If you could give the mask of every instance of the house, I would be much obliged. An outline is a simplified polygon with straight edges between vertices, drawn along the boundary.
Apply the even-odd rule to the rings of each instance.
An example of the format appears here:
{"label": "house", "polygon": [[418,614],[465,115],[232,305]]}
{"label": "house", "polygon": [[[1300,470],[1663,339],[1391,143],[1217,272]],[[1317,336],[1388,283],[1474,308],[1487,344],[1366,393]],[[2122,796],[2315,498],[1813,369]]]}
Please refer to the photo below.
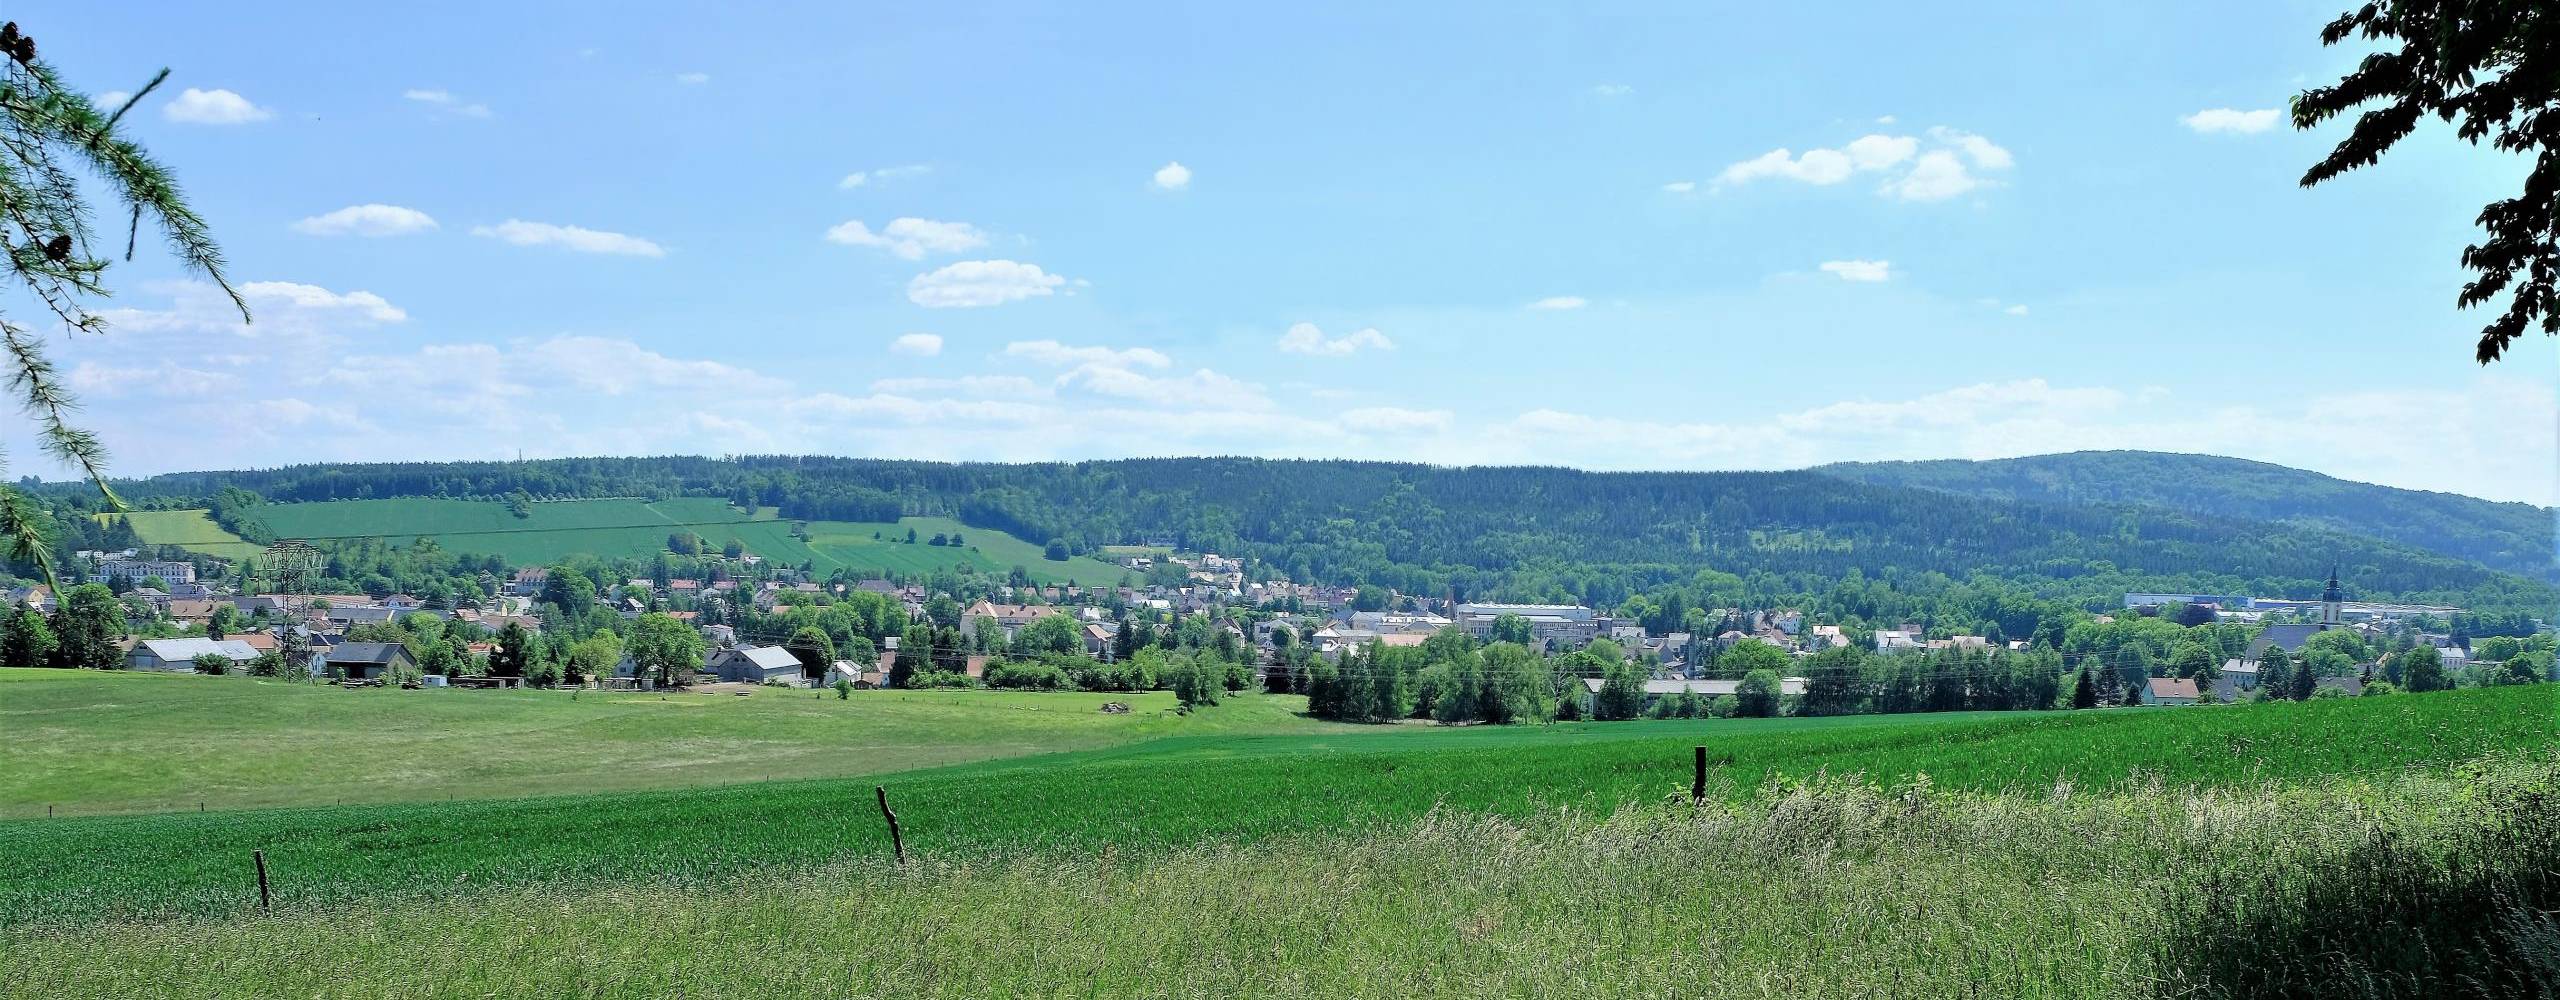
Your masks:
{"label": "house", "polygon": [[414,661],[403,645],[395,643],[367,643],[341,642],[315,654],[311,661],[311,672],[316,676],[335,675],[358,680],[376,680],[395,667],[414,668]]}
{"label": "house", "polygon": [[1020,605],[996,604],[986,600],[980,600],[963,611],[961,627],[965,634],[976,634],[981,620],[993,621],[1009,640],[1021,628],[1056,610],[1048,605]]}
{"label": "house", "polygon": [[1874,634],[1874,642],[1875,650],[1880,653],[1910,651],[1923,648],[1924,644],[1916,632],[1899,629],[1877,630]]}
{"label": "house", "polygon": [[529,597],[538,596],[548,581],[548,568],[534,567],[517,570],[505,589],[508,594]]}
{"label": "house", "polygon": [[726,682],[757,684],[774,681],[798,684],[804,672],[801,663],[788,649],[778,646],[745,646],[720,651],[712,656],[706,664],[706,669]]}
{"label": "house", "polygon": [[1108,662],[1113,659],[1117,630],[1116,626],[1097,623],[1088,623],[1081,628],[1086,654],[1090,657]]}
{"label": "house", "polygon": [[[2254,690],[2258,685],[2261,672],[2257,662],[2234,659],[2226,659],[2221,668],[2222,677],[2231,681],[2234,688],[2241,691]],[[2221,690],[2217,684],[2217,694]]]}
{"label": "house", "polygon": [[2247,648],[2241,659],[2250,664],[2256,664],[2265,650],[2271,646],[2283,649],[2290,654],[2299,653],[2310,637],[2326,629],[2320,624],[2279,624],[2266,626]]}
{"label": "house", "polygon": [[2169,706],[2196,705],[2201,697],[2193,679],[2154,677],[2149,679],[2146,687],[2141,693],[2141,703],[2146,705]]}
{"label": "house", "polygon": [[235,639],[180,638],[144,640],[137,642],[127,656],[127,669],[178,672],[193,672],[195,658],[208,654],[222,656],[237,664],[245,664],[256,657],[257,651],[246,643]]}

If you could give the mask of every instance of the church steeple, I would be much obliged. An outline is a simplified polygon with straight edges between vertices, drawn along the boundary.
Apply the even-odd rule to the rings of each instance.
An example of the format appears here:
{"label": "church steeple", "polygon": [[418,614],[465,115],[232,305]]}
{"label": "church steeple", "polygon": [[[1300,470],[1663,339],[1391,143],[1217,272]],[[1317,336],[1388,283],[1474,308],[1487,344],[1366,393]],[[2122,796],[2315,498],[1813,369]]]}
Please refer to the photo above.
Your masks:
{"label": "church steeple", "polygon": [[2337,566],[2333,563],[2321,598],[2322,610],[2321,625],[2324,630],[2338,627],[2340,623],[2340,616],[2343,597],[2337,574]]}

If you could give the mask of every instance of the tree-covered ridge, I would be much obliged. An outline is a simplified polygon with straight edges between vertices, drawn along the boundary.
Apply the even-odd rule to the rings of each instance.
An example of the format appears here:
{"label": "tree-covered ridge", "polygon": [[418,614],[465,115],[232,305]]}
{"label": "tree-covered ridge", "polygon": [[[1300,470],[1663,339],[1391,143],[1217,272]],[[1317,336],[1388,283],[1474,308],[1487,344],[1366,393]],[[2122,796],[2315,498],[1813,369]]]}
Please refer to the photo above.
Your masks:
{"label": "tree-covered ridge", "polygon": [[1873,484],[1923,487],[1981,497],[2055,503],[2101,502],[2152,505],[2216,516],[2311,526],[2373,536],[2542,580],[2560,582],[2560,561],[2554,557],[2554,511],[2524,503],[2489,501],[2458,494],[2411,490],[2355,482],[2279,465],[2217,456],[2108,450],[1985,461],[1949,460],[1834,464],[1814,470]]}
{"label": "tree-covered ridge", "polygon": [[586,458],[528,462],[330,465],[164,476],[119,485],[138,504],[195,504],[229,486],[251,490],[273,503],[388,496],[714,496],[779,508],[783,518],[834,518],[839,510],[946,515],[1029,539],[1058,539],[1074,552],[1149,539],[1249,558],[1300,581],[1379,584],[1422,595],[1456,591],[1463,599],[1574,600],[1605,606],[1663,586],[1709,579],[1745,600],[1827,592],[1847,579],[1919,595],[1988,576],[2045,597],[2103,607],[2131,589],[2312,596],[2334,561],[2359,595],[2506,609],[2548,607],[2554,588],[2468,561],[2357,533],[2152,506],[1971,496],[1812,472],[1600,473],[1541,467],[1452,468],[1380,462],[1195,458],[1008,465],[753,455],[739,458]]}

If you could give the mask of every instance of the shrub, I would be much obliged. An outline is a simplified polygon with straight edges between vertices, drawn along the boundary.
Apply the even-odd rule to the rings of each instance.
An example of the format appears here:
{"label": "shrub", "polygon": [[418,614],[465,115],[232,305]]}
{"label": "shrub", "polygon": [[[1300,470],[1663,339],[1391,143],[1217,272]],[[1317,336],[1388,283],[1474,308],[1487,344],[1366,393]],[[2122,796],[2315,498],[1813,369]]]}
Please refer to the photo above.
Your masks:
{"label": "shrub", "polygon": [[217,653],[205,653],[194,658],[193,665],[196,672],[211,675],[222,675],[229,672],[234,664],[230,658]]}
{"label": "shrub", "polygon": [[1002,661],[989,666],[986,672],[986,684],[992,688],[1050,691],[1064,690],[1076,686],[1065,670],[1049,663],[1033,661]]}

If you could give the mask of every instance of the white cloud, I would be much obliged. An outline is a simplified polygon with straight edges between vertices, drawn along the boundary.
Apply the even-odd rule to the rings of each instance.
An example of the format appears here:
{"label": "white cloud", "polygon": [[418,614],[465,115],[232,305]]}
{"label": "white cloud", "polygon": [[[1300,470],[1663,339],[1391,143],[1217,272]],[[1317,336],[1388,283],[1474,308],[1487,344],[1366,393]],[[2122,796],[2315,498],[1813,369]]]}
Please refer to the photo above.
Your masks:
{"label": "white cloud", "polygon": [[876,379],[871,386],[873,392],[906,395],[952,392],[976,396],[1010,396],[1030,398],[1046,397],[1052,394],[1047,386],[1026,377],[1006,375],[971,375],[954,377],[923,377]]}
{"label": "white cloud", "polygon": [[1889,125],[1896,124],[1897,120],[1896,116],[1889,114],[1878,117],[1874,119],[1874,124],[1885,125]]}
{"label": "white cloud", "polygon": [[940,354],[944,345],[943,337],[928,333],[908,333],[895,338],[891,343],[889,349],[891,353],[903,355],[929,357]]}
{"label": "white cloud", "polygon": [[2281,110],[2276,108],[2245,110],[2218,108],[2204,110],[2182,117],[2180,122],[2192,131],[2203,133],[2255,134],[2270,130],[2280,122]]}
{"label": "white cloud", "polygon": [[1411,434],[1446,431],[1454,424],[1454,414],[1446,410],[1420,410],[1391,407],[1374,407],[1349,410],[1339,416],[1344,427],[1357,431],[1387,434]]}
{"label": "white cloud", "polygon": [[675,78],[677,82],[688,85],[700,85],[709,82],[710,78],[709,74],[697,71],[677,74]]}
{"label": "white cloud", "polygon": [[347,310],[375,323],[398,323],[408,319],[406,312],[373,293],[359,290],[345,293],[336,293],[315,285],[276,281],[248,282],[238,286],[243,298],[251,301],[254,310],[264,303],[282,303],[301,310]]}
{"label": "white cloud", "polygon": [[252,123],[271,119],[272,112],[256,105],[235,92],[225,89],[206,90],[187,88],[176,98],[163,105],[163,116],[170,121],[190,124],[223,125]]}
{"label": "white cloud", "polygon": [[1921,156],[1908,174],[1887,182],[1881,190],[1888,195],[1910,201],[1930,201],[1943,200],[1974,190],[1981,183],[1954,153],[1943,150],[1935,150]]}
{"label": "white cloud", "polygon": [[1634,88],[1628,85],[1611,83],[1605,83],[1591,87],[1591,93],[1598,97],[1611,98],[1625,96],[1633,92]]}
{"label": "white cloud", "polygon": [[1037,363],[1058,366],[1101,365],[1116,367],[1140,366],[1160,369],[1170,367],[1173,361],[1164,353],[1148,348],[1117,349],[1099,346],[1080,347],[1067,345],[1054,340],[1038,340],[1008,343],[1000,354],[1006,357],[1023,359]]}
{"label": "white cloud", "polygon": [[1917,152],[1918,140],[1912,137],[1871,134],[1852,141],[1845,148],[1854,166],[1861,171],[1875,171],[1889,168],[1911,158]]}
{"label": "white cloud", "polygon": [[923,175],[932,172],[929,164],[910,164],[852,172],[846,175],[838,183],[839,190],[850,190],[861,187],[876,181],[883,182]]}
{"label": "white cloud", "polygon": [[1879,194],[1911,201],[1943,200],[1991,184],[1980,172],[2002,172],[2014,167],[2014,156],[2006,149],[1981,136],[1943,127],[1932,127],[1922,136],[1871,134],[1854,139],[1840,149],[1816,148],[1798,154],[1784,147],[1725,167],[1714,183],[1719,190],[1774,179],[1823,186],[1839,184],[1861,174],[1882,176]]}
{"label": "white cloud", "polygon": [[984,307],[1052,294],[1066,279],[1047,273],[1035,265],[1007,260],[960,261],[911,279],[907,296],[912,303],[929,308]]}
{"label": "white cloud", "polygon": [[427,106],[439,112],[469,117],[482,118],[491,117],[491,112],[487,105],[474,102],[464,102],[447,90],[432,88],[414,88],[403,91],[404,99]]}
{"label": "white cloud", "polygon": [[112,90],[95,95],[92,99],[93,106],[103,114],[113,114],[133,97],[131,92],[120,90]]}
{"label": "white cloud", "polygon": [[839,244],[881,248],[903,259],[918,260],[930,253],[958,253],[986,245],[989,240],[984,232],[967,223],[939,221],[910,217],[901,217],[890,221],[876,234],[858,220],[850,220],[827,230],[826,239]]}
{"label": "white cloud", "polygon": [[1338,338],[1327,339],[1320,329],[1312,323],[1300,322],[1289,327],[1276,343],[1279,349],[1286,353],[1336,357],[1351,355],[1365,348],[1390,350],[1395,347],[1391,340],[1374,328],[1365,328]]}
{"label": "white cloud", "polygon": [[2029,307],[2023,304],[2014,304],[2007,307],[2003,310],[2007,315],[2024,317],[2029,314]]}
{"label": "white cloud", "polygon": [[1537,300],[1529,304],[1528,308],[1535,310],[1573,310],[1582,308],[1588,304],[1585,298],[1578,296],[1554,296]]}
{"label": "white cloud", "polygon": [[1927,130],[1931,139],[1953,147],[1963,152],[1976,168],[1987,170],[2005,170],[2014,166],[2014,158],[2008,150],[1979,135],[1939,126]]}
{"label": "white cloud", "polygon": [[1150,376],[1119,367],[1099,363],[1081,365],[1057,377],[1058,385],[1097,395],[1161,405],[1223,409],[1268,409],[1272,404],[1262,387],[1203,368],[1184,375]]}
{"label": "white cloud", "polygon": [[1687,180],[1664,183],[1661,189],[1667,192],[1684,194],[1694,192],[1697,186],[1696,182]]}
{"label": "white cloud", "polygon": [[1152,176],[1152,185],[1159,189],[1176,191],[1186,189],[1192,180],[1192,171],[1177,161],[1168,163],[1154,172]]}
{"label": "white cloud", "polygon": [[436,221],[425,213],[411,208],[377,203],[367,203],[343,208],[303,219],[293,224],[293,230],[307,235],[383,237],[405,235],[438,229]]}
{"label": "white cloud", "polygon": [[201,397],[234,391],[242,387],[242,377],[236,373],[185,367],[169,361],[130,367],[120,367],[84,360],[73,367],[68,376],[69,386],[82,397],[111,399],[129,397]]}
{"label": "white cloud", "polygon": [[1820,271],[1835,275],[1846,281],[1859,282],[1884,282],[1890,279],[1890,261],[1852,259],[1821,262],[1819,266]]}
{"label": "white cloud", "polygon": [[516,246],[555,246],[583,253],[640,256],[656,258],[665,256],[667,250],[650,240],[615,232],[592,230],[572,225],[562,225],[509,219],[496,226],[477,226],[471,231],[473,235],[497,239]]}
{"label": "white cloud", "polygon": [[1847,153],[1826,149],[1812,149],[1799,156],[1784,148],[1778,148],[1753,159],[1729,165],[1718,177],[1718,185],[1740,185],[1766,178],[1780,178],[1818,185],[1828,185],[1847,180],[1855,170],[1855,162]]}

